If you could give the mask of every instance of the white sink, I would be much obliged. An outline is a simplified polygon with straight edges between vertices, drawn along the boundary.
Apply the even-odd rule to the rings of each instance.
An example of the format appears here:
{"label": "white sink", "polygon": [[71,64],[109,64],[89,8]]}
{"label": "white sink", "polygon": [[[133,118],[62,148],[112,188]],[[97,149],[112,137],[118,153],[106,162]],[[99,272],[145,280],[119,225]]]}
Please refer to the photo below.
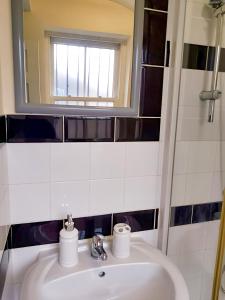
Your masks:
{"label": "white sink", "polygon": [[109,257],[107,261],[96,261],[90,255],[88,245],[82,245],[79,249],[79,263],[76,267],[70,268],[62,268],[58,263],[58,258],[57,253],[41,253],[36,263],[31,266],[27,272],[24,279],[21,292],[20,300],[114,300],[190,300],[185,282],[177,268],[171,263],[169,259],[160,252],[144,242],[140,240],[134,240],[131,244],[131,254],[129,258],[125,259],[117,259],[113,257],[110,251],[110,243],[105,247]]}

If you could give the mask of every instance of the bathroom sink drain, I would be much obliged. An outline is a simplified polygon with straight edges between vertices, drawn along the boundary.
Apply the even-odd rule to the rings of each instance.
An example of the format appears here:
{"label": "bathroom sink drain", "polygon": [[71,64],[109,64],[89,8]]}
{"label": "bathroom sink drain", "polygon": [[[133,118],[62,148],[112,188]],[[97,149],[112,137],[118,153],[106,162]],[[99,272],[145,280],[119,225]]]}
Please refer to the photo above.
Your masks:
{"label": "bathroom sink drain", "polygon": [[101,272],[97,275],[101,278],[104,277],[106,274],[104,271],[102,272]]}

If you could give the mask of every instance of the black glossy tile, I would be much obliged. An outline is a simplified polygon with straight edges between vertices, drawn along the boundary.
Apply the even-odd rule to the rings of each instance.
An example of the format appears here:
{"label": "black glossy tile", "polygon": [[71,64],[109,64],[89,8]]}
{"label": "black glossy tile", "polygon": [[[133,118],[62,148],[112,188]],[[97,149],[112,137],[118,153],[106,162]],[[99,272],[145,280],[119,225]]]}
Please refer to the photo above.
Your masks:
{"label": "black glossy tile", "polygon": [[5,116],[0,116],[0,143],[2,143],[6,142],[6,123]]}
{"label": "black glossy tile", "polygon": [[143,45],[143,64],[157,65],[164,66],[165,49],[166,41],[167,16],[167,14],[158,12],[145,10],[144,21]]}
{"label": "black glossy tile", "polygon": [[2,257],[0,263],[0,299],[2,299],[2,296],[5,284],[6,277],[8,268],[9,260],[9,251],[6,246],[3,252]]}
{"label": "black glossy tile", "polygon": [[63,118],[58,116],[30,115],[7,115],[7,142],[12,143],[20,143],[39,142],[37,143],[44,142],[63,142]]}
{"label": "black glossy tile", "polygon": [[160,117],[161,115],[162,93],[163,88],[163,84],[164,68],[158,67],[143,67],[142,70],[142,82],[141,87],[140,108],[140,115],[143,116],[156,117]]}
{"label": "black glossy tile", "polygon": [[208,53],[207,66],[207,70],[209,71],[213,71],[214,67],[215,55],[215,47],[208,47]]}
{"label": "black glossy tile", "polygon": [[207,204],[202,204],[194,205],[193,208],[193,214],[192,223],[196,223],[205,222],[210,220],[210,204],[206,203]]}
{"label": "black glossy tile", "polygon": [[170,41],[167,41],[166,44],[166,55],[165,66],[168,67],[170,66],[170,52],[171,54],[170,45]]}
{"label": "black glossy tile", "polygon": [[73,117],[65,117],[65,142],[87,142],[91,141],[100,142],[110,142],[114,140],[114,126],[115,118],[105,118]]}
{"label": "black glossy tile", "polygon": [[156,209],[155,212],[155,229],[158,229],[159,225],[158,227],[159,217],[159,209]]}
{"label": "black glossy tile", "polygon": [[147,230],[152,230],[154,229],[155,219],[155,211],[153,208],[152,210],[136,211],[132,212],[128,212],[113,214],[113,226],[118,223],[125,223],[129,225],[130,225],[132,233],[133,232],[135,232]]}
{"label": "black glossy tile", "polygon": [[125,141],[159,141],[160,131],[160,118],[151,118],[153,119],[147,118],[117,118],[116,123],[116,141],[122,142]]}
{"label": "black glossy tile", "polygon": [[167,11],[168,9],[168,0],[145,0],[145,8],[150,8],[160,10]]}
{"label": "black glossy tile", "polygon": [[11,242],[9,245],[10,248],[18,248],[32,246],[47,244],[56,243],[59,241],[59,231],[62,229],[63,225],[63,221],[60,221],[56,220],[58,221],[53,221],[41,222],[21,224],[12,225],[11,227],[12,233],[12,237]]}
{"label": "black glossy tile", "polygon": [[112,214],[107,214],[109,215],[104,215],[87,217],[75,219],[75,226],[79,231],[79,239],[85,239],[93,237],[94,234],[97,233],[104,234],[102,235],[107,236],[111,235]]}
{"label": "black glossy tile", "polygon": [[[21,224],[11,225],[12,238],[9,244],[9,248],[18,248],[39,245],[57,243],[59,242],[59,233],[63,226],[63,220],[57,220],[55,221],[38,222],[34,223]],[[79,230],[79,239],[83,239],[90,238],[96,233],[100,233],[104,235],[111,235],[111,227],[112,215],[107,215],[86,217],[82,218],[74,218],[75,227]]]}
{"label": "black glossy tile", "polygon": [[192,207],[193,206],[190,205],[186,206],[172,207],[171,209],[170,226],[177,226],[182,225],[191,224],[192,211]]}
{"label": "black glossy tile", "polygon": [[225,48],[222,48],[221,51],[220,61],[219,70],[221,72],[225,72]]}
{"label": "black glossy tile", "polygon": [[183,63],[183,68],[192,69],[205,70],[206,68],[207,50],[207,46],[198,45],[192,44],[184,44]]}
{"label": "black glossy tile", "polygon": [[210,211],[209,220],[211,221],[215,220],[219,220],[221,216],[222,206],[222,202],[214,202],[216,203],[211,203],[210,206]]}

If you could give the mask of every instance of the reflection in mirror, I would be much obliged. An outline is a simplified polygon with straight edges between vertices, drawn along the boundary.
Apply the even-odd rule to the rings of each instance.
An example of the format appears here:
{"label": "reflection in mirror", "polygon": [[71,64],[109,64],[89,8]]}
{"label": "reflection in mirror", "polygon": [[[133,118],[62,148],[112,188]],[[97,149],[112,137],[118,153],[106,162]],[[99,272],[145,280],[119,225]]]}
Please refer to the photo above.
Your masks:
{"label": "reflection in mirror", "polygon": [[33,104],[49,104],[106,107],[130,107],[130,96],[132,65],[133,48],[134,14],[135,0],[24,0],[23,11],[23,23],[26,75],[26,102]]}

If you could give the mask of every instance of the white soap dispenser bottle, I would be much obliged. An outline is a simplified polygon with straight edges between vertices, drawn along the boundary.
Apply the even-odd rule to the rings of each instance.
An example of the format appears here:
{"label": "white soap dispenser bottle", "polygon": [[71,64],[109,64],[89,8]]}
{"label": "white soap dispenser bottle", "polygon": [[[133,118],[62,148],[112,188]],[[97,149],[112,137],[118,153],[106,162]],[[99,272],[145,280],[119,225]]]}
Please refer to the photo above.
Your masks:
{"label": "white soap dispenser bottle", "polygon": [[71,267],[75,266],[78,262],[78,231],[74,226],[74,224],[71,213],[70,215],[67,215],[67,221],[65,222],[64,227],[60,232],[59,251],[59,264],[63,267]]}

